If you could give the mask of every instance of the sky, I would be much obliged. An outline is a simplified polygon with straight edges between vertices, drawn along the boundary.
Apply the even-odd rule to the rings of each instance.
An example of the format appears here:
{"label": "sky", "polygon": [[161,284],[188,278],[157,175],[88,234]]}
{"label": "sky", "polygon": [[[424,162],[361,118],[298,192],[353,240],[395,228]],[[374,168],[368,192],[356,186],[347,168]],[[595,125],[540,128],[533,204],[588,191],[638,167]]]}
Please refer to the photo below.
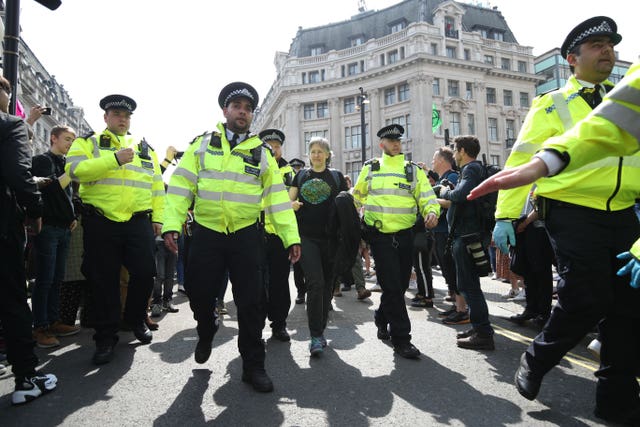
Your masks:
{"label": "sky", "polygon": [[[192,139],[224,120],[216,99],[220,89],[231,81],[246,81],[256,88],[262,100],[276,79],[274,60],[276,51],[287,52],[299,27],[310,28],[347,20],[358,13],[358,0],[244,0],[238,1],[206,0],[63,0],[57,11],[51,11],[32,0],[22,0],[20,21],[23,38],[44,66],[68,92],[76,106],[84,107],[86,119],[96,132],[104,129],[103,112],[98,105],[100,98],[112,93],[126,94],[137,100],[138,108],[132,117],[131,133],[147,140],[162,157],[167,146],[172,145],[183,151]],[[635,13],[630,13],[628,1],[562,0],[493,0],[480,2],[483,6],[498,7],[520,45],[533,47],[533,54],[538,55],[561,45],[565,36],[578,23],[593,16],[606,15],[615,19],[623,39],[616,49],[621,59],[633,62],[640,53],[640,30]],[[400,0],[365,0],[367,10],[379,10],[395,4]],[[476,0],[462,2],[478,4]]]}

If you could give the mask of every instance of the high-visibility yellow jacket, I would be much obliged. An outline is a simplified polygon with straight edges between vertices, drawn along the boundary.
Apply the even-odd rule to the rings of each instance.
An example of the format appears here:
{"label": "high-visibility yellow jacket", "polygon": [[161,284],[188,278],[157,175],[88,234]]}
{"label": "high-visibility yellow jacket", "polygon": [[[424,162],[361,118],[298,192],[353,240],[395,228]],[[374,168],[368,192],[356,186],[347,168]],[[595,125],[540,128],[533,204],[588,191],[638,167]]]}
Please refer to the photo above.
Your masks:
{"label": "high-visibility yellow jacket", "polygon": [[[292,168],[285,159],[280,158],[277,163],[279,166],[279,170],[285,185],[285,188],[287,192],[295,174]],[[272,234],[276,234],[275,228],[270,219],[265,216],[265,232]]]}
{"label": "high-visibility yellow jacket", "polygon": [[[430,212],[439,217],[440,207],[436,200],[436,197],[424,171],[416,165],[405,161],[403,154],[392,156],[384,155],[380,158],[366,163],[359,175],[353,191],[353,195],[358,207],[364,206],[364,219],[367,225],[375,227],[382,233],[393,233],[410,228],[415,224],[417,213],[420,212],[425,219]],[[413,177],[407,176],[406,165],[412,169]],[[380,167],[373,166],[376,162]]]}
{"label": "high-visibility yellow jacket", "polygon": [[[65,169],[71,179],[80,182],[79,193],[83,203],[93,206],[104,214],[108,219],[118,222],[128,221],[136,213],[152,210],[152,222],[162,223],[163,217],[165,191],[160,169],[156,154],[146,143],[130,135],[118,136],[106,128],[101,134],[75,139],[68,153]],[[120,166],[115,156],[116,151],[131,147],[134,151],[134,157],[131,163]]]}
{"label": "high-visibility yellow jacket", "polygon": [[[593,112],[570,130],[561,136],[549,139],[542,148],[555,151],[568,162],[566,168],[562,170],[560,175],[575,170],[579,170],[591,163],[596,163],[603,158],[637,154],[633,158],[637,164],[640,160],[637,155],[640,149],[640,62],[635,62],[624,77]],[[640,238],[632,247],[631,252],[640,261]],[[640,182],[635,181],[636,187],[640,187]]]}
{"label": "high-visibility yellow jacket", "polygon": [[[194,201],[194,217],[198,224],[221,233],[229,234],[255,224],[259,219],[262,206],[265,212],[265,219],[272,223],[285,248],[300,243],[295,216],[278,167],[270,151],[262,146],[262,142],[255,134],[230,149],[223,123],[218,123],[217,132],[205,134],[195,139],[185,152],[170,180],[166,199],[165,219],[162,232],[180,232],[188,208]],[[253,154],[259,152],[259,161]]]}
{"label": "high-visibility yellow jacket", "polygon": [[[632,206],[639,195],[640,169],[639,157],[608,157],[556,176],[537,180],[536,195],[601,210],[617,211]],[[591,112],[591,108],[579,94],[581,86],[573,75],[564,87],[535,99],[512,151],[505,165],[505,169],[527,163],[544,142],[551,137],[561,135]],[[509,190],[499,191],[496,213],[498,219],[519,217],[522,207],[526,200],[530,187],[524,186]]]}

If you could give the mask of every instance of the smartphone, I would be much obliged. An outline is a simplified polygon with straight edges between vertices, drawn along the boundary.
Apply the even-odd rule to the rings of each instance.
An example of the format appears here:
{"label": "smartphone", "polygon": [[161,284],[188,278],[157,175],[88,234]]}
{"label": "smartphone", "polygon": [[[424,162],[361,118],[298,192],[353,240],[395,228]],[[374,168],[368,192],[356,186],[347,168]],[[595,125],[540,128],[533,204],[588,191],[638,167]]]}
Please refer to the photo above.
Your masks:
{"label": "smartphone", "polygon": [[45,107],[43,112],[41,113],[44,115],[51,115],[51,111],[52,111],[51,107]]}

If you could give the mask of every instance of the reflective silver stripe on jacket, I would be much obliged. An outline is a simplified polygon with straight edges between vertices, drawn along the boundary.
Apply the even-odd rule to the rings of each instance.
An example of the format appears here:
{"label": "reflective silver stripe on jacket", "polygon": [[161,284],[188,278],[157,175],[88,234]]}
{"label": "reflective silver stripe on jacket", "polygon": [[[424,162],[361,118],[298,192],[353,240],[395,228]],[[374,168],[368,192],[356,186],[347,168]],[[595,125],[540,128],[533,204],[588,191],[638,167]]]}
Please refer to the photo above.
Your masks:
{"label": "reflective silver stripe on jacket", "polygon": [[200,189],[198,189],[198,197],[205,200],[216,201],[223,200],[233,202],[252,204],[259,204],[261,200],[261,195],[253,195],[241,194],[226,192],[218,192]]}
{"label": "reflective silver stripe on jacket", "polygon": [[367,205],[366,210],[372,212],[380,213],[385,214],[397,214],[395,215],[417,214],[417,207],[415,206],[408,208],[390,207],[386,207],[375,205]]}
{"label": "reflective silver stripe on jacket", "polygon": [[560,92],[555,92],[550,95],[554,103],[555,108],[559,116],[565,130],[565,131],[571,128],[574,123],[569,110],[567,101],[564,98],[563,94]]}
{"label": "reflective silver stripe on jacket", "polygon": [[128,179],[106,178],[91,182],[90,184],[101,185],[116,185],[120,186],[122,185],[130,187],[141,188],[151,190],[153,184],[149,183]]}

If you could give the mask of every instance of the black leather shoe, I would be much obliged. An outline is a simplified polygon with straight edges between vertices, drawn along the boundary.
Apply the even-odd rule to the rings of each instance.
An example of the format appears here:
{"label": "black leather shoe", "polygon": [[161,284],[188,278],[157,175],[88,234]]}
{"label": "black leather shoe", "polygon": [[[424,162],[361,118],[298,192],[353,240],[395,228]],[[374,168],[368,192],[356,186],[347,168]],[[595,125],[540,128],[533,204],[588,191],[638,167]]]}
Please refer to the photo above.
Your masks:
{"label": "black leather shoe", "polygon": [[404,358],[410,359],[414,359],[419,358],[420,352],[413,344],[409,343],[403,343],[405,344],[394,345],[394,352],[400,356]]}
{"label": "black leather shoe", "polygon": [[212,349],[212,342],[210,341],[200,339],[197,344],[195,350],[195,355],[194,353],[196,363],[201,364],[205,363],[209,359]]}
{"label": "black leather shoe", "polygon": [[526,360],[526,353],[523,353],[520,360],[520,365],[515,375],[515,384],[519,393],[528,400],[534,400],[537,396],[539,392],[542,378],[535,376],[531,370]]}
{"label": "black leather shoe", "polygon": [[242,377],[242,381],[251,384],[255,391],[266,393],[267,392],[272,392],[274,388],[271,380],[263,369],[260,369],[249,372],[243,370]]}
{"label": "black leather shoe", "polygon": [[144,321],[131,328],[135,337],[143,344],[147,344],[151,342],[153,337],[152,333]]}
{"label": "black leather shoe", "polygon": [[525,311],[525,312],[511,316],[506,320],[508,320],[519,325],[523,325],[526,321],[536,318],[536,314],[534,313]]}
{"label": "black leather shoe", "polygon": [[378,339],[386,341],[386,340],[390,340],[390,335],[388,331],[388,327],[386,325],[384,326],[377,326],[377,337]]}
{"label": "black leather shoe", "polygon": [[289,334],[284,327],[281,329],[274,329],[272,332],[272,337],[270,338],[283,342],[289,342],[291,338]]}
{"label": "black leather shoe", "polygon": [[475,334],[475,330],[476,329],[472,328],[468,330],[463,332],[457,333],[456,337],[457,339],[461,339],[468,338]]}
{"label": "black leather shoe", "polygon": [[95,365],[101,365],[109,363],[113,359],[114,355],[115,344],[108,345],[98,345],[94,354],[92,360]]}
{"label": "black leather shoe", "polygon": [[486,336],[482,336],[475,332],[467,337],[458,338],[456,343],[459,348],[475,350],[494,350],[495,348],[494,340],[492,335]]}

